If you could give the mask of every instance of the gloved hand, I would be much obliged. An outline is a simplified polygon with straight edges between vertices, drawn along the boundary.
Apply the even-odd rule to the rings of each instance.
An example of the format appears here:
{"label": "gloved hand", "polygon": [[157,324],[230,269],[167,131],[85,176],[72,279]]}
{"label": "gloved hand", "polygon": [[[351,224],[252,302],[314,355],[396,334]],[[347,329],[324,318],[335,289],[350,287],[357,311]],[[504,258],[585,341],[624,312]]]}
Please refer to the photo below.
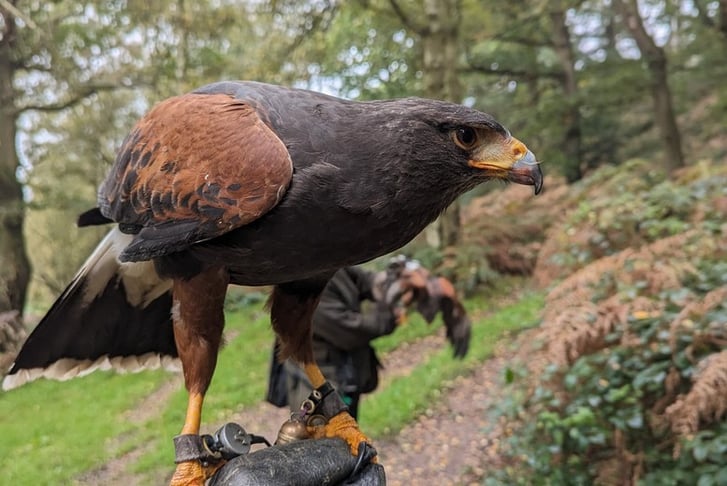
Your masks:
{"label": "gloved hand", "polygon": [[223,466],[210,480],[209,486],[345,486],[385,486],[386,482],[383,465],[370,463],[376,451],[369,446],[357,456],[352,456],[348,446],[343,440],[336,438],[302,440],[259,450],[233,459]]}

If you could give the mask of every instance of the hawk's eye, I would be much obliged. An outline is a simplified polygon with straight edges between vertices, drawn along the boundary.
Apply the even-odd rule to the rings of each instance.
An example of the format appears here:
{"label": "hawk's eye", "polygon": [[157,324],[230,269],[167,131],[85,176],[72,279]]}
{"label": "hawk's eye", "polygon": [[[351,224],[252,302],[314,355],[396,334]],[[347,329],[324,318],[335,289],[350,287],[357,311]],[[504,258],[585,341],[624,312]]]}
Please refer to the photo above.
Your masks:
{"label": "hawk's eye", "polygon": [[460,127],[453,131],[454,139],[455,143],[462,148],[466,150],[470,149],[477,143],[478,139],[478,134],[476,130],[470,127]]}

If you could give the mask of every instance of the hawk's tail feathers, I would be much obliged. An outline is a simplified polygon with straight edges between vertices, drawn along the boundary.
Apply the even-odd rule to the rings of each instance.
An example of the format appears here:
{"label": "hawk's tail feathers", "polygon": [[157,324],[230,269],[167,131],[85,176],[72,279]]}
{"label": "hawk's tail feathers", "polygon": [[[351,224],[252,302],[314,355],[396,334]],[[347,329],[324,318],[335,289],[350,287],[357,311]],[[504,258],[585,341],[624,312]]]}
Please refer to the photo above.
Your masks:
{"label": "hawk's tail feathers", "polygon": [[41,378],[63,381],[85,376],[95,371],[105,371],[112,370],[119,373],[133,373],[146,370],[163,369],[176,372],[181,370],[181,364],[178,358],[156,353],[147,353],[141,356],[117,357],[111,358],[107,355],[94,360],[81,360],[69,358],[63,358],[44,368],[17,369],[15,373],[5,376],[2,383],[2,389],[8,391]]}
{"label": "hawk's tail feathers", "polygon": [[174,338],[171,317],[172,300],[171,291],[171,280],[158,277],[152,262],[119,263],[118,256],[133,238],[115,228],[102,240],[71,282],[30,335],[22,347],[2,384],[4,389],[11,389],[41,377],[63,380],[85,375],[97,369],[131,372],[155,368],[180,369]]}

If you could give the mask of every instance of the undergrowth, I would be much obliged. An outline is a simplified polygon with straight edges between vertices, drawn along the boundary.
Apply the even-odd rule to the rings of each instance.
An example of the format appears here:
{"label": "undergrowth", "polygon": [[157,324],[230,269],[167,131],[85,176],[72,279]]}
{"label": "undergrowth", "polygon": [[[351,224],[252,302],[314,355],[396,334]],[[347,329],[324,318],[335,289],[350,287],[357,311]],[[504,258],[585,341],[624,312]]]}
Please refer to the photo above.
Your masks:
{"label": "undergrowth", "polygon": [[698,167],[683,173],[677,181],[649,184],[640,192],[616,197],[613,207],[596,198],[585,211],[582,203],[563,219],[578,228],[574,245],[561,248],[561,255],[572,255],[572,248],[586,249],[595,242],[593,235],[603,235],[602,254],[590,253],[578,262],[563,260],[547,273],[563,280],[548,293],[541,326],[529,337],[507,375],[512,382],[498,415],[510,432],[503,443],[505,466],[491,473],[485,484],[650,485],[692,484],[702,486],[727,484],[727,231],[725,221],[727,182],[719,167],[716,174]]}

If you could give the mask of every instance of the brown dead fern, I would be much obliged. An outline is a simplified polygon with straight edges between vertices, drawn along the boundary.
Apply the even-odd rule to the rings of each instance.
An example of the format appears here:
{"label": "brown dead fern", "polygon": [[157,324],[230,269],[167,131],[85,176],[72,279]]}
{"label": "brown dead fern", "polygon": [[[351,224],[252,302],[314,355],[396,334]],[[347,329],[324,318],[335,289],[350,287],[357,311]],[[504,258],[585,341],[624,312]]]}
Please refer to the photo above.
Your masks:
{"label": "brown dead fern", "polygon": [[[722,286],[706,294],[702,300],[691,302],[684,306],[684,307],[670,325],[670,330],[669,343],[672,350],[676,350],[678,335],[683,332],[692,332],[692,329],[694,320],[704,315],[711,310],[727,301],[727,286]],[[703,338],[708,340],[715,344],[727,347],[727,323],[714,323],[710,330],[708,330]]]}
{"label": "brown dead fern", "polygon": [[[663,291],[682,288],[683,278],[698,272],[692,262],[707,256],[724,254],[727,244],[720,235],[695,229],[691,231],[660,240],[636,249],[629,248],[609,257],[602,258],[588,265],[564,280],[547,294],[542,323],[532,342],[540,343],[538,350],[532,347],[524,353],[529,370],[538,376],[546,365],[568,366],[582,355],[598,351],[606,346],[606,337],[618,328],[621,332],[620,344],[636,346],[643,343],[630,329],[628,323],[631,318],[637,319],[659,315],[664,309],[664,302],[653,297]],[[623,290],[638,286],[645,295],[631,295]],[[719,301],[722,293],[716,293],[705,302]],[[694,299],[695,294],[684,297]]]}
{"label": "brown dead fern", "polygon": [[[723,419],[727,410],[727,349],[717,353],[711,354],[698,363],[697,370],[693,378],[693,386],[687,394],[680,395],[673,404],[666,408],[665,415],[670,424],[672,430],[677,436],[686,437],[698,431],[701,423],[710,423]],[[679,452],[678,447],[675,451],[676,456]]]}

